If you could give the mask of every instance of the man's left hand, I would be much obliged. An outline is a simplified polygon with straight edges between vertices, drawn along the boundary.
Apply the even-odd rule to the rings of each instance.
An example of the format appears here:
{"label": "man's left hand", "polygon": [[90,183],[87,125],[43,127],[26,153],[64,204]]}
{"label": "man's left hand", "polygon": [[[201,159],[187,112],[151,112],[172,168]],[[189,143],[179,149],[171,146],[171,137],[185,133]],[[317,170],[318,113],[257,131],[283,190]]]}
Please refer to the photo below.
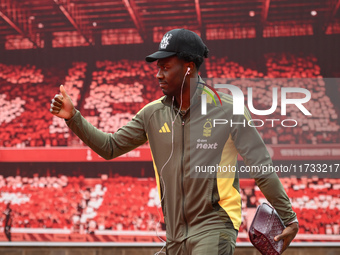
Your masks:
{"label": "man's left hand", "polygon": [[299,228],[298,223],[292,223],[285,228],[282,233],[274,238],[275,241],[278,241],[283,239],[284,243],[283,242],[283,247],[282,252],[284,252],[288,247],[291,242],[295,237],[298,232]]}

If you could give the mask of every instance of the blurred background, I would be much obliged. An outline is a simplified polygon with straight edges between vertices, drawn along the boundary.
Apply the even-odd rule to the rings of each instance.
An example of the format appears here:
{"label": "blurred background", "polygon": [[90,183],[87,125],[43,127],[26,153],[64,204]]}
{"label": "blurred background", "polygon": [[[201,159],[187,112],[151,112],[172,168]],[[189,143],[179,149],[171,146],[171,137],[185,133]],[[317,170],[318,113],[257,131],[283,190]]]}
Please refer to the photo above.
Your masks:
{"label": "blurred background", "polygon": [[[36,254],[47,246],[82,246],[110,247],[129,246],[137,247],[139,254],[154,254],[162,245],[159,235],[164,238],[165,232],[148,144],[112,161],[105,161],[89,149],[69,130],[64,122],[49,113],[51,99],[59,92],[59,85],[64,84],[76,107],[93,125],[106,132],[113,132],[126,123],[146,104],[162,96],[156,77],[156,63],[149,64],[144,61],[145,56],[155,51],[165,32],[175,28],[186,28],[199,34],[210,50],[209,57],[200,69],[201,77],[223,78],[232,84],[243,78],[252,78],[253,100],[255,109],[270,109],[273,87],[301,87],[309,90],[313,96],[305,106],[313,115],[305,117],[297,107],[288,107],[286,119],[297,119],[298,125],[293,128],[286,128],[279,124],[269,129],[268,125],[258,128],[276,165],[303,167],[303,171],[281,175],[281,179],[300,221],[300,231],[292,246],[294,254],[338,254],[340,235],[340,166],[340,100],[340,11],[340,0],[174,0],[170,1],[138,0],[0,0],[0,232],[1,255],[15,247],[20,255],[26,250]],[[239,234],[237,251],[255,254],[247,236],[247,229],[258,205],[265,200],[252,179],[242,178],[240,182],[242,195],[243,221]],[[308,168],[313,164],[327,170],[327,174],[321,174]],[[270,118],[282,119],[279,106]],[[84,249],[81,254],[106,254]],[[247,98],[246,84],[240,86]],[[33,251],[29,246],[43,247]],[[306,249],[315,246],[325,250]],[[256,120],[266,118],[253,115]],[[140,247],[154,247],[143,251]],[[18,245],[25,247],[18,250]]]}

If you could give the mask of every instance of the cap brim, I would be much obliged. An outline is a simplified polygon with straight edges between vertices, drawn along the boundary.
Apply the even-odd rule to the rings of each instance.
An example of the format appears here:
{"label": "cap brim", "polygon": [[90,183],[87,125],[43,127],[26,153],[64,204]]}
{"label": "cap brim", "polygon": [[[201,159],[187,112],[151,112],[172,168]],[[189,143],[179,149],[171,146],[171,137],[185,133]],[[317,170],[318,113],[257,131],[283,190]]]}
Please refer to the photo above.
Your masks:
{"label": "cap brim", "polygon": [[167,58],[168,57],[172,56],[176,54],[176,52],[159,51],[156,52],[146,57],[145,60],[148,62],[153,62],[159,59]]}

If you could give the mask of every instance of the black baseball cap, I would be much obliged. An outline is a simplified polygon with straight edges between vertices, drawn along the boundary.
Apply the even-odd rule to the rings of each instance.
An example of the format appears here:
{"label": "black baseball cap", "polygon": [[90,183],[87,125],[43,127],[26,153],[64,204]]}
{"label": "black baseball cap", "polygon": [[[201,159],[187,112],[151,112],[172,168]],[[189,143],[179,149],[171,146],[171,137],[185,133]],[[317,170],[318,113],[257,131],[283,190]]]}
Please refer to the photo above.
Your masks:
{"label": "black baseball cap", "polygon": [[178,53],[183,52],[190,53],[194,55],[198,55],[204,57],[204,54],[206,47],[202,40],[196,33],[186,29],[175,29],[166,33],[163,37],[161,42],[160,42],[158,51],[146,57],[145,60],[148,62],[152,62],[161,59],[176,55]]}

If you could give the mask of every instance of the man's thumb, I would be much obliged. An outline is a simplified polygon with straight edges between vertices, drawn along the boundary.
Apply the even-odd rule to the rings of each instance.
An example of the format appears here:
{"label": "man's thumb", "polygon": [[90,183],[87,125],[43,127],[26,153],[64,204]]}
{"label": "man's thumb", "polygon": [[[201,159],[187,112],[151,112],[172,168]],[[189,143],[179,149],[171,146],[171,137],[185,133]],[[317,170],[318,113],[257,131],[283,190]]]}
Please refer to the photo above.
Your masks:
{"label": "man's thumb", "polygon": [[63,97],[67,97],[68,95],[63,85],[60,85],[60,91]]}
{"label": "man's thumb", "polygon": [[283,235],[281,234],[279,235],[278,235],[274,237],[274,241],[278,241],[282,239],[283,237]]}

